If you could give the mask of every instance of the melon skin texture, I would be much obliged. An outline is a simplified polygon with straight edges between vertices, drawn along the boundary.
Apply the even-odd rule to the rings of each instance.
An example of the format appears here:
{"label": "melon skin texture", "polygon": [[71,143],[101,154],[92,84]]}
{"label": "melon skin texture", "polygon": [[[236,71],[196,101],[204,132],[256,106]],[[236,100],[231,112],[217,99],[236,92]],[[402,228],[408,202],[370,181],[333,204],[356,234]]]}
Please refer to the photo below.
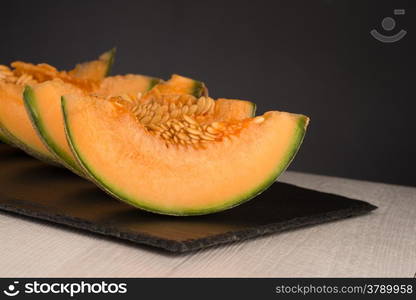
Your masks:
{"label": "melon skin texture", "polygon": [[[3,135],[12,144],[31,155],[41,160],[55,165],[59,165],[57,158],[47,147],[43,142],[32,125],[29,115],[26,112],[23,96],[24,86],[0,80],[0,126],[3,131]],[[87,76],[94,76],[88,80],[94,82],[100,78],[102,81],[104,75],[108,72],[114,58],[114,51],[109,51],[100,56],[100,60],[85,63],[78,65],[74,70],[67,72],[63,72],[57,75],[67,78],[72,78],[76,81],[84,80]],[[25,68],[31,72],[35,72],[31,75],[37,75],[34,69],[38,68],[42,78],[48,78],[53,75],[57,72],[50,69],[20,62],[16,62],[11,64]]]}
{"label": "melon skin texture", "polygon": [[167,148],[153,136],[146,135],[141,125],[128,114],[117,115],[109,102],[100,106],[91,99],[86,101],[73,96],[67,96],[62,98],[62,105],[68,142],[78,161],[97,185],[105,191],[118,199],[141,209],[160,214],[183,216],[211,214],[234,207],[251,199],[269,187],[287,167],[295,156],[303,140],[309,120],[306,116],[274,111],[263,115],[264,122],[260,124],[250,121],[248,127],[243,129],[240,135],[229,140],[211,144],[204,150],[184,150],[178,151],[176,147]]}

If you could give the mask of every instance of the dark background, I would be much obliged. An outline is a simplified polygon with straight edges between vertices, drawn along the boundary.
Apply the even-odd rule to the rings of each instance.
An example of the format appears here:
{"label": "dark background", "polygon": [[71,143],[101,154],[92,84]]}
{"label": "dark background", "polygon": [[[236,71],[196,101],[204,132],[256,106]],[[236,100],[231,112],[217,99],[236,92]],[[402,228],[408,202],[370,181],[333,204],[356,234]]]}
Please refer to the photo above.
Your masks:
{"label": "dark background", "polygon": [[[411,1],[194,1],[13,1],[0,2],[0,63],[8,63],[14,60],[34,62],[47,62],[60,68],[71,68],[76,62],[92,59],[105,50],[117,45],[118,53],[114,73],[139,73],[167,78],[174,72],[202,80],[207,84],[213,97],[239,98],[256,101],[260,113],[269,110],[282,110],[306,114],[312,119],[304,144],[290,169],[301,171],[410,185],[416,185],[414,152],[415,148],[415,58],[416,11],[411,9]],[[381,20],[388,16],[394,17],[398,23],[392,34],[403,28],[409,32],[403,40],[392,44],[384,44],[372,38],[368,32],[374,28],[386,34],[381,27]],[[405,16],[393,16],[394,8],[406,9]]]}

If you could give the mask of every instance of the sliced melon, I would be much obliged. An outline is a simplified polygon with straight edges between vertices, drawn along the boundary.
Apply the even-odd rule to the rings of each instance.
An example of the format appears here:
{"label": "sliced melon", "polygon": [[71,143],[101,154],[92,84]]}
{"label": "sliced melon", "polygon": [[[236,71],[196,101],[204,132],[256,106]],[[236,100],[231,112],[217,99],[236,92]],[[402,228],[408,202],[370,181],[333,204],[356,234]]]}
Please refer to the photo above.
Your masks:
{"label": "sliced melon", "polygon": [[101,80],[109,75],[111,71],[111,68],[114,62],[116,49],[114,47],[113,49],[101,55],[98,60],[94,61],[77,64],[75,68],[69,72],[69,75],[79,78],[84,79],[100,81]]}
{"label": "sliced melon", "polygon": [[104,102],[98,98],[69,95],[62,98],[62,103],[67,137],[72,150],[80,163],[99,187],[119,199],[139,208],[161,214],[178,215],[198,215],[212,213],[230,208],[250,199],[271,185],[291,162],[300,146],[309,120],[306,116],[276,111],[269,112],[260,117],[235,121],[207,123],[203,120],[186,116],[157,125],[154,129],[147,123],[140,122],[132,110],[120,107],[111,101]]}
{"label": "sliced melon", "polygon": [[[35,127],[41,137],[50,150],[57,155],[57,156],[64,165],[78,174],[82,174],[82,170],[72,153],[66,139],[61,108],[61,96],[67,94],[85,95],[86,93],[71,84],[67,84],[59,80],[54,80],[35,85],[31,87],[27,86],[24,93],[24,97],[27,109]],[[178,76],[176,76],[167,82],[155,86],[157,88],[159,85],[163,87],[156,98],[153,92],[145,93],[143,97],[139,99],[135,95],[143,93],[152,88],[159,80],[154,78],[140,75],[128,75],[122,76],[109,77],[105,79],[98,90],[94,91],[94,95],[108,97],[122,95],[118,100],[120,105],[124,101],[124,105],[145,105],[140,102],[142,98],[147,98],[146,104],[150,106],[149,101],[162,101],[162,102],[152,106],[152,109],[148,109],[145,117],[149,117],[151,112],[157,111],[159,107],[164,105],[170,99],[176,103],[175,107],[182,108],[187,104],[180,102],[184,99],[197,101],[195,97],[186,94],[180,95],[172,95],[163,93],[177,92],[181,93],[187,91],[184,89],[177,89],[171,80],[177,82],[179,78],[183,78],[182,82],[186,81],[195,83],[194,80]],[[230,101],[222,100],[218,104],[212,114],[205,114],[206,117],[210,116],[223,120],[233,118],[238,119],[245,118],[252,115],[254,107],[252,103],[245,101],[233,101],[234,105],[230,105]],[[147,95],[152,94],[152,100]]]}
{"label": "sliced melon", "polygon": [[[106,97],[110,95],[124,95],[132,97],[136,97],[138,93],[143,93],[151,89],[162,81],[160,79],[148,76],[132,74],[128,74],[126,75],[120,75],[108,77],[103,80],[98,89],[94,91],[94,94]],[[60,103],[60,99],[58,102]]]}
{"label": "sliced melon", "polygon": [[46,162],[54,162],[56,161],[54,157],[48,150],[37,135],[29,119],[25,109],[22,97],[23,87],[17,85],[1,82],[0,83],[0,126],[8,139],[15,145],[31,155]]}
{"label": "sliced melon", "polygon": [[[56,162],[56,158],[54,154],[49,151],[37,134],[26,111],[23,99],[24,84],[32,84],[58,78],[89,90],[95,89],[99,82],[97,81],[99,69],[108,68],[112,61],[113,52],[110,51],[102,56],[98,61],[83,64],[82,68],[78,66],[78,70],[82,69],[86,70],[90,69],[89,73],[94,74],[94,78],[88,79],[83,78],[87,72],[85,71],[73,71],[74,75],[70,75],[71,72],[59,71],[50,65],[44,64],[34,65],[29,63],[19,62],[12,63],[14,70],[6,66],[0,66],[0,126],[5,133],[6,137],[15,145],[32,155],[45,161],[52,162]],[[105,72],[101,72],[102,76]]]}
{"label": "sliced melon", "polygon": [[208,96],[208,90],[203,82],[197,81],[193,79],[179,75],[173,74],[169,81],[159,84],[147,94],[147,97],[143,98],[142,102],[154,96],[158,97],[157,96],[161,94],[188,94],[198,98],[202,96]]}
{"label": "sliced melon", "polygon": [[[83,95],[87,93],[81,89],[71,84],[66,83],[59,79],[53,80],[30,86],[26,86],[24,93],[24,100],[28,113],[37,132],[49,150],[56,155],[57,159],[65,166],[78,174],[82,174],[82,171],[78,165],[70,149],[65,136],[64,125],[61,107],[61,96],[65,94],[72,94]],[[140,92],[144,92],[153,86],[157,79],[141,75],[128,75],[124,76],[109,77],[104,80],[98,90],[94,91],[97,94],[108,96],[115,94],[116,95],[122,93],[135,95]]]}

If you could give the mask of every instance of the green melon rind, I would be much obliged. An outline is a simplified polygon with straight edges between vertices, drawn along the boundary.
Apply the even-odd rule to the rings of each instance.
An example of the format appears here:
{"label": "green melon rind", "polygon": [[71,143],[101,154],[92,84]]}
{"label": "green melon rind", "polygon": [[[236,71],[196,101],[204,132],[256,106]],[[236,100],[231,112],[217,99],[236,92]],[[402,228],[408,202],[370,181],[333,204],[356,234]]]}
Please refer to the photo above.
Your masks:
{"label": "green melon rind", "polygon": [[[38,111],[37,106],[37,99],[34,90],[30,86],[26,86],[23,93],[23,97],[25,106],[30,119],[35,130],[39,136],[43,143],[47,148],[56,158],[60,163],[73,172],[78,175],[82,177],[86,178],[87,176],[77,162],[62,149],[53,139],[49,134],[47,128],[44,123]],[[160,79],[154,78],[149,82],[148,90],[152,89],[156,85],[160,83]]]}
{"label": "green melon rind", "polygon": [[[0,121],[0,141],[19,148],[30,155],[49,164],[60,166],[60,163],[65,164],[63,165],[79,175],[83,176],[78,166],[74,168],[71,164],[66,161],[62,162],[60,155],[54,159],[37,151],[36,151],[24,143],[22,142],[3,126]],[[40,132],[35,124],[34,115],[31,108],[28,104],[26,99],[24,99],[25,105],[30,118],[31,119],[36,131],[47,148],[54,154],[56,154],[49,145],[49,141],[45,142],[44,138],[43,133]],[[110,75],[115,59],[116,49],[115,47],[108,51],[110,52],[109,58],[107,61],[107,68],[105,72],[104,77],[106,77]],[[160,81],[155,81],[152,87]],[[29,94],[33,95],[33,89]],[[37,101],[33,101],[34,103]],[[66,155],[65,153],[62,154]]]}
{"label": "green melon rind", "polygon": [[152,78],[149,84],[149,86],[147,90],[148,91],[149,91],[155,86],[163,81],[163,80],[156,78]]}
{"label": "green melon rind", "polygon": [[255,117],[257,108],[257,105],[253,102],[251,102],[252,106],[252,112],[251,117]]}
{"label": "green melon rind", "polygon": [[73,172],[80,176],[85,176],[82,170],[72,158],[58,145],[54,141],[49,134],[41,117],[38,111],[37,106],[37,101],[35,93],[33,89],[29,86],[25,86],[23,97],[26,110],[34,128],[43,143],[46,147],[56,158],[61,164]]}
{"label": "green melon rind", "polygon": [[0,123],[0,126],[2,129],[3,136],[9,141],[8,144],[15,146],[19,148],[31,156],[48,164],[54,165],[55,166],[62,167],[62,165],[56,160],[40,152],[35,150],[21,141],[16,137],[7,129]]}
{"label": "green melon rind", "polygon": [[280,161],[274,172],[260,185],[254,189],[244,195],[243,197],[239,196],[232,200],[228,201],[222,206],[210,210],[213,210],[207,213],[212,213],[232,208],[239,205],[252,199],[263,192],[270,187],[273,183],[277,181],[278,177],[286,170],[293,160],[299,150],[304,138],[309,120],[306,116],[300,116],[298,121],[296,130],[293,136],[292,145],[288,148],[290,149],[286,154],[284,159]]}
{"label": "green melon rind", "polygon": [[68,112],[66,106],[66,101],[65,97],[62,97],[62,109],[64,117],[66,135],[70,146],[79,163],[92,180],[103,190],[114,197],[120,200],[138,208],[155,213],[176,216],[190,216],[210,214],[233,208],[253,198],[265,190],[276,181],[280,174],[285,171],[294,158],[299,149],[305,135],[308,119],[304,116],[300,116],[294,136],[292,144],[284,159],[280,161],[273,172],[258,186],[252,190],[244,194],[236,196],[235,198],[225,201],[220,205],[192,210],[193,209],[188,209],[181,211],[173,211],[150,206],[134,200],[128,195],[126,195],[121,191],[107,183],[96,174],[91,168],[79,149],[78,149],[71,131]]}
{"label": "green melon rind", "polygon": [[7,144],[11,144],[11,142],[9,142],[5,136],[0,133],[0,142],[3,143]]}
{"label": "green melon rind", "polygon": [[8,140],[4,133],[3,132],[3,131],[0,127],[0,142],[5,143],[11,145],[12,145],[12,142]]}
{"label": "green melon rind", "polygon": [[110,53],[109,60],[108,58],[107,64],[107,68],[105,73],[104,76],[105,77],[109,76],[112,70],[113,64],[114,66],[116,51],[116,46],[109,51]]}
{"label": "green melon rind", "polygon": [[15,143],[15,141],[18,141],[17,138],[12,135],[6,128],[2,123],[0,119],[0,133],[1,141],[8,144],[12,146],[16,146]]}
{"label": "green melon rind", "polygon": [[197,98],[198,98],[202,96],[208,96],[208,90],[206,86],[203,82],[197,81],[195,81],[191,92],[189,93]]}

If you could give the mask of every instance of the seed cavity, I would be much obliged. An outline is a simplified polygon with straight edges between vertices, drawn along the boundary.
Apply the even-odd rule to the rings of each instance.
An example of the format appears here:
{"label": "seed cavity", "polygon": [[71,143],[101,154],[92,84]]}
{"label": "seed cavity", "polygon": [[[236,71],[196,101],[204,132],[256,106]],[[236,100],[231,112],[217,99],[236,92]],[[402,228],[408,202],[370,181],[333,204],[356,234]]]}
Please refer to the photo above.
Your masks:
{"label": "seed cavity", "polygon": [[[155,136],[164,140],[166,146],[191,147],[198,149],[202,149],[206,148],[206,144],[226,140],[231,140],[231,136],[236,135],[244,128],[247,121],[219,122],[214,122],[210,124],[204,124],[205,117],[213,114],[215,107],[215,102],[212,98],[203,96],[199,98],[189,95],[171,95],[157,94],[153,93],[150,97],[146,95],[138,95],[135,97],[128,95],[124,95],[117,97],[113,97],[112,102],[120,104],[121,103],[134,114],[139,122],[144,126],[147,131]],[[256,123],[262,122],[260,118],[249,119]]]}
{"label": "seed cavity", "polygon": [[23,86],[27,84],[33,84],[37,82],[33,77],[32,75],[24,73],[23,74],[19,74],[16,70],[12,70],[8,67],[4,65],[0,65],[0,78],[3,82],[15,84],[21,86]]}

